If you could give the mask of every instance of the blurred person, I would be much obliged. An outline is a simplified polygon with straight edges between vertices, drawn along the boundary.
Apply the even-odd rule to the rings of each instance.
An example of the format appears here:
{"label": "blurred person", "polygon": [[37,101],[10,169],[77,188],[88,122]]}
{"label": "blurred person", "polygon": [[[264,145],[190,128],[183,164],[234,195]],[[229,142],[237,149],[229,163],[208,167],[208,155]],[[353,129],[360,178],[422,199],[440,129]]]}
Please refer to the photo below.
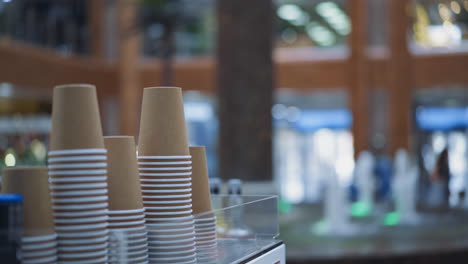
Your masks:
{"label": "blurred person", "polygon": [[450,191],[449,188],[450,176],[449,159],[448,148],[446,147],[439,155],[433,170],[430,175],[430,181],[434,187],[438,189],[440,199],[441,200],[437,203],[445,207],[449,206]]}

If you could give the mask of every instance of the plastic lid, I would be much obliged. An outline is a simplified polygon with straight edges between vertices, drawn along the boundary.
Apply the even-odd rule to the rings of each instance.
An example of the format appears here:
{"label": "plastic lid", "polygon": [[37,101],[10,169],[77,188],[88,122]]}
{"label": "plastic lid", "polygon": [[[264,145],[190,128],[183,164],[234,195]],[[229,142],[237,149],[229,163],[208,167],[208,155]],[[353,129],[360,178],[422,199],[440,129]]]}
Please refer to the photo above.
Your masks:
{"label": "plastic lid", "polygon": [[23,198],[22,195],[18,194],[0,194],[0,204],[13,203],[21,203],[23,202]]}

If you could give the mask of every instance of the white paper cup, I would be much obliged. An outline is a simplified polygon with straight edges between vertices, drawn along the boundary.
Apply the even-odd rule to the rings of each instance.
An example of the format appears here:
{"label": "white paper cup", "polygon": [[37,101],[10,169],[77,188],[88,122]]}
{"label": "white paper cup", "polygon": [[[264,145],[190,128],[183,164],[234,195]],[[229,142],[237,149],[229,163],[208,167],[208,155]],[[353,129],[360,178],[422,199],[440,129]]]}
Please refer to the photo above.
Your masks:
{"label": "white paper cup", "polygon": [[68,162],[85,162],[102,161],[106,161],[108,156],[104,155],[87,155],[85,156],[70,156],[56,157],[52,157],[48,159],[48,163],[50,164]]}
{"label": "white paper cup", "polygon": [[52,192],[70,190],[82,189],[86,190],[93,189],[107,188],[107,184],[106,180],[98,183],[73,183],[56,185],[50,184],[49,187],[50,188]]}
{"label": "white paper cup", "polygon": [[60,197],[79,196],[90,196],[103,195],[107,195],[108,193],[107,189],[103,189],[88,190],[74,191],[63,191],[61,192],[55,191],[50,194],[54,197]]}
{"label": "white paper cup", "polygon": [[21,238],[22,244],[29,243],[40,243],[46,241],[52,241],[57,239],[57,234],[54,233],[54,234],[38,236],[24,236]]}
{"label": "white paper cup", "polygon": [[98,203],[94,204],[88,204],[70,205],[54,205],[52,206],[53,210],[71,210],[69,211],[78,210],[82,210],[99,209],[103,209],[108,208],[108,203]]}
{"label": "white paper cup", "polygon": [[107,195],[105,195],[100,196],[85,197],[61,198],[53,198],[52,201],[54,203],[68,203],[72,204],[77,203],[96,202],[101,202],[108,201],[108,197]]}
{"label": "white paper cup", "polygon": [[140,208],[140,209],[122,210],[111,210],[107,213],[111,216],[112,215],[120,215],[135,214],[144,213],[145,209],[146,208]]}
{"label": "white paper cup", "polygon": [[49,170],[62,169],[78,169],[103,168],[107,168],[107,162],[96,162],[94,163],[79,163],[59,164],[49,164],[48,167]]}
{"label": "white paper cup", "polygon": [[192,161],[140,161],[139,160],[138,165],[147,166],[155,165],[158,166],[163,165],[174,166],[187,165],[191,165],[192,163]]}
{"label": "white paper cup", "polygon": [[54,221],[57,224],[72,224],[76,223],[77,224],[99,222],[104,222],[108,221],[108,216],[106,215],[104,216],[91,217],[81,218],[77,218],[69,219],[71,218],[66,219],[62,218],[55,218]]}
{"label": "white paper cup", "polygon": [[24,264],[40,264],[53,263],[57,263],[57,256],[55,255],[50,256],[41,258],[29,259],[23,259],[21,263]]}
{"label": "white paper cup", "polygon": [[157,173],[143,172],[139,172],[139,175],[142,176],[160,177],[165,177],[182,176],[191,176],[192,174],[191,170],[190,172],[184,172],[166,173]]}
{"label": "white paper cup", "polygon": [[170,189],[164,190],[166,189],[156,190],[142,190],[142,193],[187,193],[192,191],[192,189],[190,188],[186,188],[184,189]]}
{"label": "white paper cup", "polygon": [[141,187],[146,188],[178,188],[191,187],[192,185],[191,183],[187,183],[169,184],[150,184],[144,183],[146,184],[141,184]]}
{"label": "white paper cup", "polygon": [[138,159],[147,160],[145,159],[152,160],[165,160],[182,159],[191,159],[191,155],[185,155],[181,156],[138,156]]}
{"label": "white paper cup", "polygon": [[59,156],[74,155],[93,154],[107,154],[107,150],[106,149],[96,148],[94,149],[91,148],[87,149],[78,149],[60,150],[50,151],[48,152],[48,156]]}

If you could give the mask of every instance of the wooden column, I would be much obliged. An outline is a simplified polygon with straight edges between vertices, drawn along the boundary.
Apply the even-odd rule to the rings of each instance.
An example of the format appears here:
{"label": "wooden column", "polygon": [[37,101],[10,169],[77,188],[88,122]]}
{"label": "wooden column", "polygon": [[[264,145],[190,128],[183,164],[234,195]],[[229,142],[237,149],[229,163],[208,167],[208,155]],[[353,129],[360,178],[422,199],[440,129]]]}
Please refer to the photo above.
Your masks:
{"label": "wooden column", "polygon": [[90,41],[90,52],[91,56],[98,58],[105,58],[105,16],[106,12],[105,0],[88,0],[87,4],[88,12],[88,16],[89,22],[88,22]]}
{"label": "wooden column", "polygon": [[224,178],[240,178],[246,180],[272,180],[272,122],[271,112],[273,93],[273,73],[272,50],[273,28],[273,0],[257,0],[253,1],[243,0],[218,0],[218,7],[218,85],[220,128],[220,142],[219,146],[220,168],[220,175]]}
{"label": "wooden column", "polygon": [[410,0],[388,0],[389,14],[389,50],[390,54],[388,64],[388,92],[390,101],[389,108],[390,136],[390,146],[391,154],[394,154],[398,148],[409,148],[411,132],[412,92],[413,85],[412,78],[412,62],[408,47],[408,34],[410,27],[410,19],[408,12]]}
{"label": "wooden column", "polygon": [[137,7],[138,1],[121,0],[117,0],[118,5],[117,9],[118,29],[118,65],[119,91],[120,119],[121,133],[125,135],[129,135],[138,136],[137,130],[139,119],[139,104],[141,96],[141,92],[139,84],[139,74],[140,38],[137,25]]}
{"label": "wooden column", "polygon": [[354,147],[356,156],[360,152],[369,148],[369,120],[370,116],[369,97],[370,90],[369,87],[369,73],[367,53],[367,31],[368,27],[367,23],[368,9],[368,5],[367,0],[348,0],[347,3],[352,25],[352,31],[349,37],[349,42],[350,56],[348,62],[348,69],[351,100],[351,108],[353,116],[353,130]]}

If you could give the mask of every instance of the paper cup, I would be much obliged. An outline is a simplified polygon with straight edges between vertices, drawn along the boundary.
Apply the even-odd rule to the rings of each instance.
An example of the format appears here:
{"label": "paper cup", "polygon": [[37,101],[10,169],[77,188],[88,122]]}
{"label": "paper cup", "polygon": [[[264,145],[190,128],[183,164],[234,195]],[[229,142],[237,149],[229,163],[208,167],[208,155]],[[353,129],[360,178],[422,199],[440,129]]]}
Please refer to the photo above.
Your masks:
{"label": "paper cup", "polygon": [[108,201],[108,197],[103,195],[99,196],[84,197],[60,198],[53,198],[52,200],[54,204],[64,203],[69,204],[82,203],[97,202],[101,202]]}
{"label": "paper cup", "polygon": [[192,183],[190,182],[184,182],[184,183],[166,184],[141,184],[141,187],[144,188],[187,188],[192,186]]}
{"label": "paper cup", "polygon": [[73,253],[84,252],[82,251],[88,252],[101,251],[108,248],[108,242],[104,242],[100,243],[91,244],[83,245],[73,245],[59,246],[58,249],[61,253],[65,252],[66,253]]}
{"label": "paper cup", "polygon": [[145,224],[145,220],[144,219],[142,220],[131,221],[121,222],[109,222],[109,228],[120,226],[128,226],[143,225]]}
{"label": "paper cup", "polygon": [[109,219],[110,222],[115,221],[131,221],[144,219],[145,216],[143,212],[142,214],[138,215],[122,215],[124,216],[114,215],[110,216]]}
{"label": "paper cup", "polygon": [[70,238],[61,238],[60,240],[60,244],[63,245],[79,245],[83,244],[86,245],[96,243],[100,243],[108,241],[110,239],[106,236],[108,235],[102,235],[100,236],[91,237],[79,238],[74,238],[76,237]]}
{"label": "paper cup", "polygon": [[133,137],[125,136],[117,136],[115,137],[104,137],[105,145],[108,150],[108,158],[109,170],[108,174],[109,192],[109,208],[112,210],[119,210],[138,209],[143,207],[136,154],[135,141]]}
{"label": "paper cup", "polygon": [[200,146],[194,146],[190,148],[190,153],[192,156],[192,167],[193,165],[192,174],[192,186],[193,206],[194,214],[198,214],[211,211],[212,210],[211,203],[210,190],[208,173],[208,169],[206,159],[206,155],[205,148]]}
{"label": "paper cup", "polygon": [[64,169],[90,169],[107,168],[107,162],[87,162],[89,163],[84,163],[56,164],[49,164],[48,167],[49,171],[59,170]]}
{"label": "paper cup", "polygon": [[61,219],[78,218],[86,218],[91,217],[102,216],[107,215],[107,208],[103,209],[99,209],[82,211],[55,211],[53,216],[57,219]]}
{"label": "paper cup", "polygon": [[57,246],[57,242],[54,240],[55,241],[37,242],[38,243],[23,244],[21,245],[21,249],[24,251],[31,251],[42,250],[51,248],[55,248]]}
{"label": "paper cup", "polygon": [[155,201],[149,200],[145,200],[144,202],[145,206],[149,206],[149,207],[153,206],[157,206],[174,205],[174,206],[181,205],[186,205],[191,204],[192,200],[193,199],[185,199],[181,200],[153,200]]}
{"label": "paper cup", "polygon": [[57,218],[53,221],[57,224],[79,224],[88,223],[103,222],[107,222],[108,220],[108,216],[106,215],[102,216],[93,217],[79,218]]}
{"label": "paper cup", "polygon": [[148,248],[150,250],[178,250],[186,248],[190,248],[195,247],[195,242],[193,241],[185,244],[173,245],[149,245]]}
{"label": "paper cup", "polygon": [[152,161],[162,161],[166,162],[181,161],[187,161],[191,160],[191,155],[165,155],[167,156],[162,155],[158,156],[144,155],[139,155],[137,156],[138,160],[147,161],[145,160]]}
{"label": "paper cup", "polygon": [[55,242],[56,238],[57,238],[57,234],[53,233],[52,234],[36,236],[23,236],[21,239],[21,243],[24,244],[34,243],[51,242]]}
{"label": "paper cup", "polygon": [[58,197],[72,197],[91,196],[102,195],[106,195],[108,194],[107,189],[103,188],[99,189],[96,189],[76,191],[66,191],[68,190],[62,191],[54,191],[51,193],[53,198]]}
{"label": "paper cup", "polygon": [[[142,104],[138,150],[139,155],[146,156],[189,155],[186,125],[184,114],[184,109],[181,89],[176,87],[154,87],[144,89]],[[156,138],[154,135],[158,135]]]}
{"label": "paper cup", "polygon": [[187,182],[191,182],[191,178],[184,177],[182,178],[148,178],[150,179],[142,178],[140,180],[143,185],[144,184],[163,183],[172,183]]}
{"label": "paper cup", "polygon": [[96,88],[92,85],[76,84],[58,86],[54,87],[52,114],[52,124],[50,140],[50,150],[49,155],[57,150],[65,150],[89,148],[94,149],[98,148],[103,149],[104,147],[98,102],[96,92]]}
{"label": "paper cup", "polygon": [[85,211],[93,209],[106,209],[108,208],[108,204],[107,202],[105,203],[85,204],[64,205],[53,205],[52,207],[54,211],[61,211],[59,210],[68,211]]}
{"label": "paper cup", "polygon": [[128,210],[111,210],[107,213],[111,216],[114,215],[131,215],[135,214],[140,215],[138,214],[144,213],[145,209],[142,207],[140,208]]}
{"label": "paper cup", "polygon": [[44,235],[54,233],[54,229],[48,181],[47,168],[45,167],[20,167],[16,168],[7,168],[3,169],[2,178],[2,193],[17,193],[23,195],[24,229],[24,236],[31,236]]}

